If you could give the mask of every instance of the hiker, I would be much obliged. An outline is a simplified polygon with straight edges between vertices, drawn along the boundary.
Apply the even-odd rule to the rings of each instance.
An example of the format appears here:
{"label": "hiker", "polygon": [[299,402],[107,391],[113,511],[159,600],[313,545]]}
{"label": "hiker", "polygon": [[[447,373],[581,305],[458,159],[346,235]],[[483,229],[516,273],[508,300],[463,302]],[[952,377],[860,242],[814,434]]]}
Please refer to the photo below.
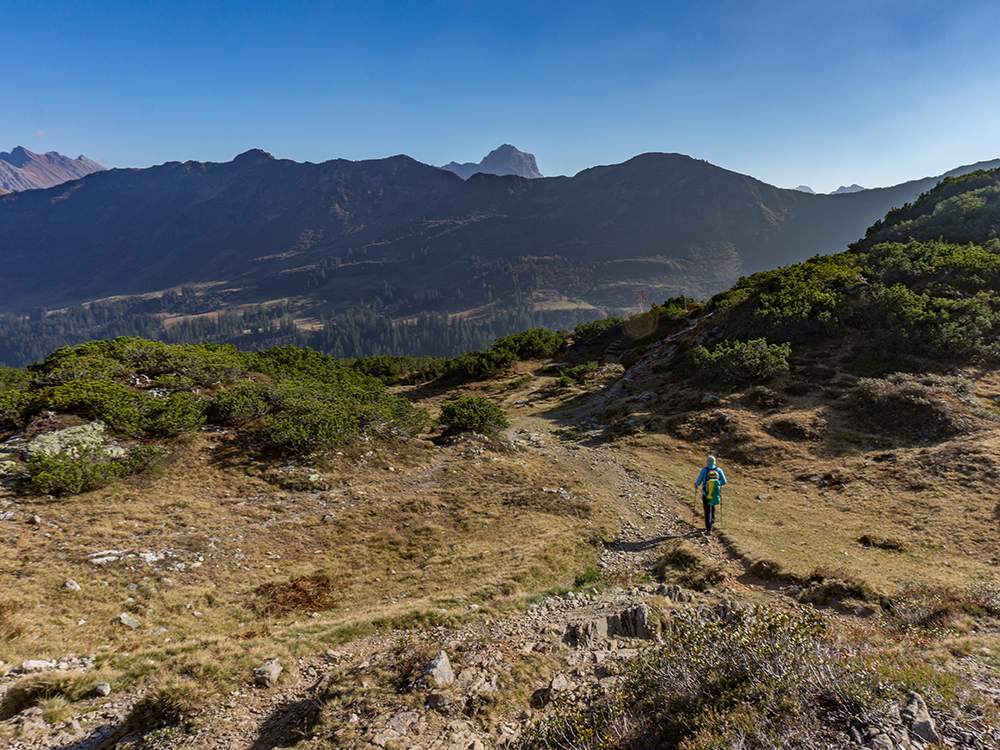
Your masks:
{"label": "hiker", "polygon": [[706,460],[706,467],[702,468],[695,483],[696,489],[701,485],[706,533],[710,535],[715,521],[715,509],[721,500],[721,487],[728,483],[721,468],[717,467],[715,457],[710,455]]}

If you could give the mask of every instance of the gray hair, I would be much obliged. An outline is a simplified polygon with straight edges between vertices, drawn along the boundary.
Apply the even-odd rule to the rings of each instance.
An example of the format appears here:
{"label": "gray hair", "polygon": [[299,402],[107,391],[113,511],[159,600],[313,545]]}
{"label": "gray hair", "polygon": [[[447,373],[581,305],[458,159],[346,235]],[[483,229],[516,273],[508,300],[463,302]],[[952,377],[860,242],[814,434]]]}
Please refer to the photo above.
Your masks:
{"label": "gray hair", "polygon": [[716,460],[714,456],[708,456],[707,459],[707,465],[709,466],[713,466],[716,464]]}

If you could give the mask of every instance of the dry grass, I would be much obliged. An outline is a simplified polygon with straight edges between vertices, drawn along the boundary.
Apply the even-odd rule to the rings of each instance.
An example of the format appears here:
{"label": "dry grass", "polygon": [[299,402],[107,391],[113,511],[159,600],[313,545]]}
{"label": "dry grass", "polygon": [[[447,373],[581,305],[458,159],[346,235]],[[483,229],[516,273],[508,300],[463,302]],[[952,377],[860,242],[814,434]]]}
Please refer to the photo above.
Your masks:
{"label": "dry grass", "polygon": [[[580,490],[577,469],[536,453],[501,450],[474,440],[439,446],[427,441],[415,441],[312,464],[256,462],[235,433],[206,431],[177,446],[157,470],[106,489],[66,499],[16,497],[19,513],[0,542],[0,584],[6,595],[0,614],[0,634],[8,639],[2,658],[11,665],[26,659],[95,653],[115,685],[136,686],[170,677],[159,692],[165,696],[187,694],[185,678],[217,691],[246,681],[257,662],[277,656],[297,657],[391,625],[453,622],[471,616],[469,604],[478,604],[480,613],[514,608],[530,594],[566,583],[595,560],[596,549],[585,541],[607,520],[600,511],[616,499],[610,489]],[[118,621],[125,612],[142,623],[133,631]],[[524,379],[514,387],[522,396],[539,386]],[[148,708],[153,713],[169,708],[167,697]],[[68,578],[79,582],[80,592],[62,588]],[[43,520],[37,527],[26,520],[36,513]]]}
{"label": "dry grass", "polygon": [[[628,438],[644,470],[664,478],[694,514],[700,515],[700,502],[691,486],[706,454],[717,454],[729,480],[720,511],[719,530],[747,562],[776,561],[783,572],[804,579],[818,569],[837,570],[882,592],[896,591],[917,579],[933,586],[958,587],[995,576],[1000,560],[1000,513],[995,485],[1000,463],[1000,430],[988,423],[978,425],[975,432],[946,442],[907,444],[878,442],[878,436],[861,434],[849,411],[834,406],[820,394],[787,397],[785,405],[767,398],[764,410],[756,406],[758,391],[747,398],[738,393],[724,397],[710,409],[674,417],[668,429],[653,429]],[[986,371],[968,378],[986,395],[997,390],[998,375]],[[789,435],[774,446],[777,424]]]}

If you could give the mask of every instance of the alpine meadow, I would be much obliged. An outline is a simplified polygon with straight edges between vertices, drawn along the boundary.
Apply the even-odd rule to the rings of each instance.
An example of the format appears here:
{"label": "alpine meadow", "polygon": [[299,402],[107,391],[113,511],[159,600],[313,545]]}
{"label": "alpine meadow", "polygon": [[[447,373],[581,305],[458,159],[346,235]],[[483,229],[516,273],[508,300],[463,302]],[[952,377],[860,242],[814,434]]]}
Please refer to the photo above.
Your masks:
{"label": "alpine meadow", "polygon": [[[652,154],[563,178],[455,174],[407,159],[297,165],[251,151],[226,164],[172,163],[149,170],[101,170],[58,186],[0,196],[0,229],[14,248],[2,278],[0,408],[0,737],[8,748],[170,748],[541,749],[1000,748],[1000,169],[964,169],[928,184],[831,196],[783,190],[678,154]],[[706,534],[698,476],[711,455],[726,474],[713,530]],[[155,249],[143,266],[136,247]]]}

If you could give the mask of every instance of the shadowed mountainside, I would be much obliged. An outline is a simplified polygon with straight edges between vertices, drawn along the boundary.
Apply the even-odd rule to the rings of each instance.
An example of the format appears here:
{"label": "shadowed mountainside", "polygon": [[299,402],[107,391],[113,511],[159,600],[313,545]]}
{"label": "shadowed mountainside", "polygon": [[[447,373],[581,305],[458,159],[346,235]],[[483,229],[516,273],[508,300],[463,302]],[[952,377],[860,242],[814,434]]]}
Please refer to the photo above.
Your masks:
{"label": "shadowed mountainside", "polygon": [[573,177],[536,179],[478,174],[467,180],[403,156],[360,162],[337,160],[316,164],[278,160],[257,149],[226,163],[173,162],[147,169],[105,171],[49,190],[0,196],[0,235],[4,238],[5,274],[0,284],[1,312],[17,312],[39,304],[53,308],[111,296],[154,292],[190,283],[211,282],[242,290],[240,303],[253,303],[278,297],[327,302],[335,309],[351,309],[389,288],[396,297],[419,301],[432,292],[453,301],[448,312],[458,312],[490,302],[489,290],[469,284],[474,266],[531,260],[532,286],[515,277],[509,282],[527,295],[540,288],[610,311],[628,309],[640,287],[652,298],[683,294],[702,297],[724,288],[747,273],[842,249],[889,209],[907,202],[934,182],[933,177],[889,188],[839,195],[814,195],[783,189],[677,154],[642,154],[622,164],[590,168]]}

